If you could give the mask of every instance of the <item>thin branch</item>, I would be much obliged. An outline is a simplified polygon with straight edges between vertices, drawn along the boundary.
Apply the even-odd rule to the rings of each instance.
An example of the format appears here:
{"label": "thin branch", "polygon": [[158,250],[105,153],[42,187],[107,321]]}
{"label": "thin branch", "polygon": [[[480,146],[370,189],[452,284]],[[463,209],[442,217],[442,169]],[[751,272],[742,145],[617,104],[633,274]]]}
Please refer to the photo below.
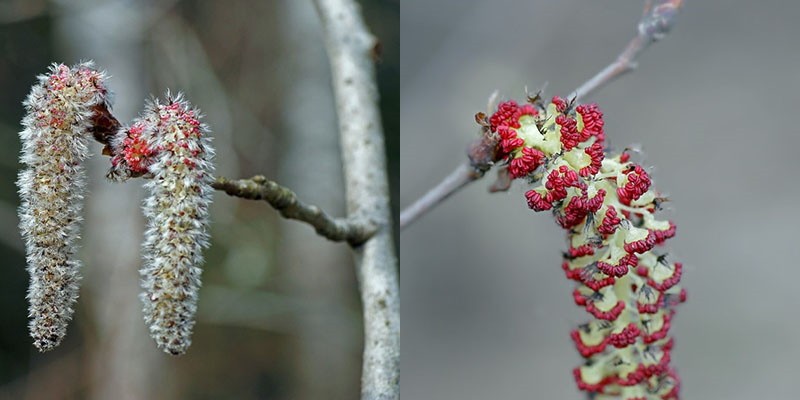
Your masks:
{"label": "thin branch", "polygon": [[364,322],[364,345],[361,396],[362,400],[383,399],[399,399],[399,368],[400,342],[399,281],[396,258],[392,237],[388,181],[383,132],[378,106],[378,93],[373,62],[380,48],[378,40],[369,32],[364,22],[358,5],[352,0],[314,0],[321,21],[331,67],[332,79],[339,125],[348,209],[348,218],[373,222],[379,230],[361,246],[355,249],[355,261],[362,302]]}
{"label": "thin branch", "polygon": [[567,98],[579,100],[585,97],[624,74],[633,70],[637,67],[637,57],[653,43],[665,37],[674,24],[678,12],[683,4],[683,0],[646,0],[642,18],[638,25],[637,35],[632,39],[617,59],[570,94]]}
{"label": "thin branch", "polygon": [[[638,25],[637,34],[629,43],[616,60],[577,88],[566,98],[580,100],[622,75],[636,68],[636,58],[653,43],[665,37],[674,24],[677,14],[683,4],[683,0],[646,0],[643,15]],[[465,166],[461,165],[440,183],[408,207],[401,211],[401,230],[467,184],[481,178],[483,173],[468,178],[465,174]]]}
{"label": "thin branch", "polygon": [[480,179],[484,175],[481,173],[476,173],[475,169],[465,163],[460,166],[456,169],[436,186],[401,212],[400,217],[400,229],[402,229],[412,222],[416,220],[436,205],[441,202],[464,186],[473,181]]}
{"label": "thin branch", "polygon": [[257,175],[248,179],[241,179],[231,180],[224,177],[217,177],[212,187],[231,196],[252,200],[263,200],[267,202],[280,213],[283,217],[309,223],[318,234],[334,241],[345,241],[354,246],[360,245],[375,233],[375,227],[369,224],[355,222],[349,219],[333,218],[329,216],[317,206],[305,204],[299,200],[293,191],[261,176]]}

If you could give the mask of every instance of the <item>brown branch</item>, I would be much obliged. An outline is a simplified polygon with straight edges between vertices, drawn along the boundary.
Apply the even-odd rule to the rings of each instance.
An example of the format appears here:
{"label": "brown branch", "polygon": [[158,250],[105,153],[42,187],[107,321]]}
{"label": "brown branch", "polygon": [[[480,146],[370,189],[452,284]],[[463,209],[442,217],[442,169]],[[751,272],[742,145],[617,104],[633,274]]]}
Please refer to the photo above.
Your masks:
{"label": "brown branch", "polygon": [[260,175],[249,178],[232,180],[224,177],[217,177],[212,185],[214,189],[222,191],[231,196],[251,200],[265,200],[285,218],[305,222],[312,226],[318,234],[334,241],[345,241],[354,246],[361,244],[372,236],[377,229],[373,226],[340,218],[333,218],[329,216],[317,206],[306,204],[300,201],[294,192]]}
{"label": "brown branch", "polygon": [[[665,37],[674,24],[677,14],[683,4],[683,0],[646,0],[643,15],[638,25],[637,34],[629,43],[616,60],[574,90],[567,98],[579,100],[587,96],[622,75],[636,68],[636,58],[653,43]],[[460,165],[442,181],[420,198],[401,211],[400,230],[404,228],[449,197],[464,186],[483,177],[486,170],[474,171],[470,172],[467,165]]]}

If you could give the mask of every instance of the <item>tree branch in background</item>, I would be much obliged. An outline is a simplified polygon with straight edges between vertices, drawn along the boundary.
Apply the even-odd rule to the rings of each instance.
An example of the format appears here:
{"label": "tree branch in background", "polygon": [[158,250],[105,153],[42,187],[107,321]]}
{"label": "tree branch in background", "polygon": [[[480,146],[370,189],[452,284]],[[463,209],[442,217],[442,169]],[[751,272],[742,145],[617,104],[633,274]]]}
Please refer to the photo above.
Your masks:
{"label": "tree branch in background", "polygon": [[[646,0],[643,15],[638,24],[637,34],[629,43],[616,60],[581,85],[566,98],[575,101],[585,98],[613,80],[637,67],[636,58],[653,43],[665,37],[674,24],[677,15],[683,4],[683,0]],[[472,146],[470,150],[470,157],[473,171],[469,170],[467,165],[461,165],[440,183],[420,198],[401,211],[400,224],[401,230],[443,201],[451,195],[471,182],[480,179],[488,169],[482,170],[476,167],[472,152],[480,144],[482,139],[478,139]]]}
{"label": "tree branch in background", "polygon": [[333,241],[345,241],[354,246],[361,244],[375,233],[375,227],[368,224],[358,223],[345,219],[330,217],[317,206],[305,204],[299,200],[294,192],[260,175],[249,178],[232,180],[224,177],[217,177],[212,187],[217,190],[222,191],[231,196],[252,200],[265,200],[285,218],[297,220],[307,223],[314,227],[317,233]]}
{"label": "tree branch in background", "polygon": [[331,66],[332,80],[338,117],[349,219],[369,221],[378,227],[377,232],[359,247],[354,248],[357,273],[361,295],[364,321],[364,345],[361,399],[399,399],[400,318],[399,309],[399,283],[395,251],[393,247],[387,170],[383,132],[378,106],[378,93],[373,62],[380,48],[379,43],[366,27],[358,5],[352,0],[314,0],[321,21]]}

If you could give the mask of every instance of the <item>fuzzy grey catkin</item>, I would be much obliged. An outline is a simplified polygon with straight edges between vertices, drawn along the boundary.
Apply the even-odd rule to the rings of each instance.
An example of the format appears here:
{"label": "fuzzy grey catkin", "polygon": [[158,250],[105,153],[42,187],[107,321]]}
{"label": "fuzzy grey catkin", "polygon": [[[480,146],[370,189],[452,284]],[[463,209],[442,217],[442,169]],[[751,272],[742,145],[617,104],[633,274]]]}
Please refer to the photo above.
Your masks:
{"label": "fuzzy grey catkin", "polygon": [[208,246],[208,211],[212,198],[213,153],[206,125],[201,123],[199,113],[179,96],[171,96],[168,92],[166,102],[153,101],[133,123],[112,139],[112,167],[108,177],[117,181],[137,176],[148,178],[145,187],[148,193],[143,206],[147,224],[143,246],[143,265],[141,272],[143,291],[141,298],[144,304],[144,318],[157,345],[166,352],[174,355],[183,354],[190,345],[203,262],[202,250]]}
{"label": "fuzzy grey catkin", "polygon": [[22,122],[24,128],[20,133],[22,145],[21,163],[25,165],[17,180],[21,202],[19,210],[21,232],[26,246],[30,284],[28,293],[30,322],[29,327],[35,346],[41,351],[47,351],[60,344],[66,333],[67,326],[73,315],[73,307],[79,293],[80,261],[75,258],[86,179],[83,162],[89,155],[88,142],[95,132],[94,119],[97,114],[110,108],[104,73],[96,71],[91,63],[87,62],[70,67],[62,64],[53,64],[47,74],[41,75],[24,103],[26,114]]}

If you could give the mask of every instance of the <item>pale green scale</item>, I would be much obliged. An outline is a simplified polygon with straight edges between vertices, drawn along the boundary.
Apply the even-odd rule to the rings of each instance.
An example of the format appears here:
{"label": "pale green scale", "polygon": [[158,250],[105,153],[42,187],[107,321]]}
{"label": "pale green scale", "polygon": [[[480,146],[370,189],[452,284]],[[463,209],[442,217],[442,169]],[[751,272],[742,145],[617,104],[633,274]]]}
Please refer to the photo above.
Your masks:
{"label": "pale green scale", "polygon": [[547,157],[551,157],[561,151],[560,132],[550,118],[545,123],[540,131],[536,124],[536,119],[532,116],[526,115],[519,118],[520,127],[516,132],[518,137],[524,140],[525,146],[535,148],[543,152]]}

